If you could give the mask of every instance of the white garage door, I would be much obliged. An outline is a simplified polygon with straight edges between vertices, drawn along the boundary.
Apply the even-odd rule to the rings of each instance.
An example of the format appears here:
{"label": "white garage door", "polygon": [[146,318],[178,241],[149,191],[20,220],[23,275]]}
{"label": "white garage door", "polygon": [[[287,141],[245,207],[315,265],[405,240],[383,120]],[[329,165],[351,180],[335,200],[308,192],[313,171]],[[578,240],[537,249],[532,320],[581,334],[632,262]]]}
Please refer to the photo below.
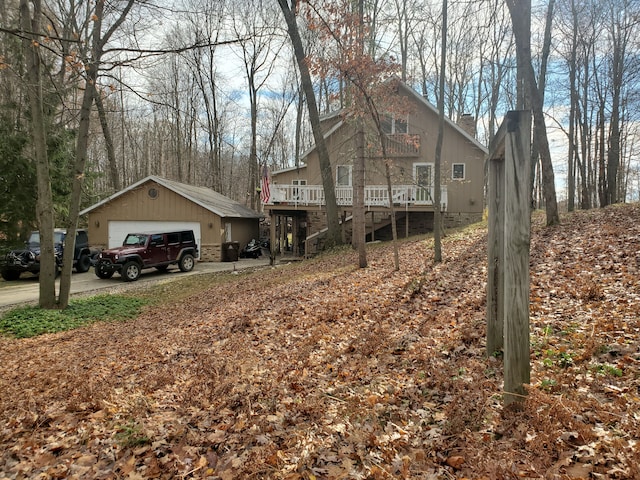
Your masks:
{"label": "white garage door", "polygon": [[111,248],[121,246],[125,238],[128,233],[165,232],[183,230],[193,230],[197,244],[199,248],[199,257],[201,248],[201,234],[200,223],[196,222],[168,222],[146,221],[109,221],[108,230],[108,247]]}

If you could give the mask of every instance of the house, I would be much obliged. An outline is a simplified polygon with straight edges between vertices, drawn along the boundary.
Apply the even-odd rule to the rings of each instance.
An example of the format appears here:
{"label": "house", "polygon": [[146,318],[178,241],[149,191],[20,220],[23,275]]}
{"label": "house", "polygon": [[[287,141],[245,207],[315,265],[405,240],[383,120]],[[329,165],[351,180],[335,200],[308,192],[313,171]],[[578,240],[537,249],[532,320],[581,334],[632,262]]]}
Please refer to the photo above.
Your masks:
{"label": "house", "polygon": [[199,187],[168,180],[155,176],[148,176],[98,203],[80,212],[81,216],[86,215],[90,241],[93,246],[100,248],[110,248],[121,245],[127,233],[187,229],[194,231],[199,248],[200,261],[218,261],[225,260],[227,243],[237,242],[236,249],[245,245],[253,238],[258,238],[260,222],[262,215],[206,187]]}
{"label": "house", "polygon": [[[437,108],[403,82],[398,82],[396,92],[399,101],[407,105],[408,114],[383,116],[380,127],[385,136],[386,157],[391,165],[392,200],[396,213],[398,235],[402,237],[429,232],[433,229],[434,208],[440,208],[445,227],[467,224],[482,220],[484,188],[484,165],[487,149],[475,139],[472,116],[464,115],[461,120],[468,125],[457,124],[446,118],[441,159],[441,206],[434,206],[434,161],[439,121]],[[305,153],[300,166],[271,173],[270,196],[264,207],[265,214],[269,214],[273,231],[272,236],[287,244],[291,237],[291,249],[300,254],[321,243],[322,234],[326,227],[326,215],[321,175],[317,151],[314,147]],[[356,149],[354,124],[338,112],[322,118],[323,131],[329,152],[336,196],[343,227],[343,241],[350,241],[350,223],[353,207],[353,167]],[[390,203],[385,170],[385,159],[381,153],[379,137],[368,132],[365,158],[365,200],[367,241],[391,239]]]}

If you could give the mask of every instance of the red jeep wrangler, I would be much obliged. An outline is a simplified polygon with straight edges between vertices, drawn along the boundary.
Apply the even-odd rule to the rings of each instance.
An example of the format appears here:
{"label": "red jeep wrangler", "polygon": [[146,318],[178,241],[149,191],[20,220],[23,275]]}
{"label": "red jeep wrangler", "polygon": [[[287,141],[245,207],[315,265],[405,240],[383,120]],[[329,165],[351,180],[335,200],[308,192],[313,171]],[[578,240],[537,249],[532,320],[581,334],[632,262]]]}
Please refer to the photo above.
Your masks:
{"label": "red jeep wrangler", "polygon": [[153,267],[163,272],[172,264],[177,264],[181,271],[186,272],[191,271],[194,267],[197,256],[198,250],[193,231],[187,229],[186,231],[147,233],[131,233],[127,235],[121,247],[104,250],[99,254],[95,264],[95,273],[99,278],[108,279],[117,271],[124,281],[134,281],[138,279],[142,269]]}

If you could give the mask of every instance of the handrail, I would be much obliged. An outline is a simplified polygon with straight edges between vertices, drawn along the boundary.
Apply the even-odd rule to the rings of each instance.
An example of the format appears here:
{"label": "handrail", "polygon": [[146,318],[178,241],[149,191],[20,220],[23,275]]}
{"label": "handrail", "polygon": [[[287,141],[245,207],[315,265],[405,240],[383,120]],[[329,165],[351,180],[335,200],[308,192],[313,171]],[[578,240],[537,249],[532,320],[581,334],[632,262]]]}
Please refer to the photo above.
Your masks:
{"label": "handrail", "polygon": [[[290,185],[272,184],[271,189],[271,194],[267,205],[278,205],[282,204],[298,206],[321,206],[325,205],[324,191],[322,185]],[[434,186],[426,187],[414,185],[394,185],[392,189],[393,205],[407,206],[411,205],[420,206],[433,205]],[[376,206],[389,207],[388,189],[386,185],[365,185],[364,198],[365,207],[372,207]],[[349,186],[338,186],[335,191],[338,206],[353,206],[353,188]],[[446,185],[441,185],[441,199],[443,210],[446,210],[448,199]]]}

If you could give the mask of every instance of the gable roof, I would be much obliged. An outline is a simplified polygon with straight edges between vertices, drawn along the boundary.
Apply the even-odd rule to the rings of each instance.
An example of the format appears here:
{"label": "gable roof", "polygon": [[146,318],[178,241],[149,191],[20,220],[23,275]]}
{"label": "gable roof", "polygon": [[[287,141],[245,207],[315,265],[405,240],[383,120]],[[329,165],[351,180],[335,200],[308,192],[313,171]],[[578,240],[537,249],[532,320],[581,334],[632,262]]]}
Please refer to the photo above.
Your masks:
{"label": "gable roof", "polygon": [[[398,85],[402,87],[407,93],[430,111],[436,115],[439,115],[438,109],[422,95],[405,83],[401,81],[398,81]],[[445,116],[445,123],[447,124],[486,154],[488,154],[488,149],[480,142],[447,116]]]}
{"label": "gable roof", "polygon": [[146,183],[154,182],[170,190],[188,200],[217,215],[224,218],[262,218],[261,214],[207,187],[202,187],[189,185],[165,179],[151,175],[139,181],[84,210],[80,212],[80,216],[86,214],[114,200],[122,195],[135,189]]}
{"label": "gable roof", "polygon": [[[398,85],[404,89],[409,95],[412,98],[425,107],[431,112],[437,116],[439,113],[436,107],[423,96],[403,81],[396,79]],[[449,118],[445,116],[445,122],[458,133],[463,136],[476,147],[480,149],[485,155],[488,154],[488,149],[474,137]],[[345,124],[344,120],[340,120],[330,129],[323,135],[325,139],[329,137]],[[321,120],[329,119],[342,114],[343,109],[339,109],[322,116]],[[315,144],[301,155],[302,160],[305,158],[316,149]],[[273,174],[283,173],[292,169],[281,169],[283,170],[274,171]]]}

